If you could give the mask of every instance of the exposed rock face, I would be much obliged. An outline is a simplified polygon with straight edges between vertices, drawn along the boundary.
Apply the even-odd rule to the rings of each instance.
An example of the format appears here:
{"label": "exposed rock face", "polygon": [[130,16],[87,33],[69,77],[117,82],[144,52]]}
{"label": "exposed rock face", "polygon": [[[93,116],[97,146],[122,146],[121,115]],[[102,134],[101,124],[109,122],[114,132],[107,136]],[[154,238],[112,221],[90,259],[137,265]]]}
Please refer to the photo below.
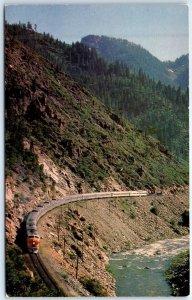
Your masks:
{"label": "exposed rock face", "polygon": [[15,223],[10,218],[6,217],[6,239],[10,242],[8,243],[13,244],[15,240],[16,236],[16,230]]}

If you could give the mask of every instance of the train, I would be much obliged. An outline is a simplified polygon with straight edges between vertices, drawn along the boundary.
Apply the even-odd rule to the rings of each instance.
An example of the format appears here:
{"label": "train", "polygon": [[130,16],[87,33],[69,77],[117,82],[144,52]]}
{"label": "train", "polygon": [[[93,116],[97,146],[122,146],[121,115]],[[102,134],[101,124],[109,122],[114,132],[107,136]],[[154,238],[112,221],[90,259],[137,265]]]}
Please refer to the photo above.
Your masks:
{"label": "train", "polygon": [[26,222],[26,237],[27,248],[30,254],[31,253],[38,253],[39,249],[40,239],[40,237],[37,230],[36,218],[36,214],[34,214],[38,211],[35,209],[28,215]]}
{"label": "train", "polygon": [[40,237],[38,233],[37,226],[37,224],[40,218],[48,212],[57,207],[71,202],[76,202],[76,201],[96,199],[122,197],[134,197],[147,196],[148,192],[144,190],[140,190],[136,191],[127,191],[111,192],[91,193],[68,196],[58,200],[46,200],[40,204],[34,209],[29,213],[26,219],[26,245],[29,253],[38,253],[39,249],[40,241]]}

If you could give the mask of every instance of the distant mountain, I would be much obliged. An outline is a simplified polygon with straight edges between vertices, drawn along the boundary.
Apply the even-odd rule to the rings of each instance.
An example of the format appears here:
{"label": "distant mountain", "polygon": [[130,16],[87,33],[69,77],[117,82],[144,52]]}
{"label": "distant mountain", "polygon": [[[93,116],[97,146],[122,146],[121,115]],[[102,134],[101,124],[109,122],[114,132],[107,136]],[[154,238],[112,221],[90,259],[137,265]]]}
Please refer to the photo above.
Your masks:
{"label": "distant mountain", "polygon": [[181,86],[181,88],[186,89],[189,85],[189,55],[187,54],[188,55],[183,55],[179,58],[172,62],[171,61],[166,63],[166,66],[169,73],[170,78],[171,77],[175,84]]}
{"label": "distant mountain", "polygon": [[184,55],[180,58],[179,58],[174,62],[163,62],[154,56],[148,51],[139,45],[135,44],[124,39],[110,38],[112,37],[93,35],[89,35],[82,38],[81,42],[85,45],[91,48],[95,48],[99,56],[110,62],[114,62],[118,61],[127,64],[130,69],[137,71],[141,69],[153,79],[162,81],[164,83],[172,85],[179,85],[183,88],[186,89],[188,85],[188,55]]}

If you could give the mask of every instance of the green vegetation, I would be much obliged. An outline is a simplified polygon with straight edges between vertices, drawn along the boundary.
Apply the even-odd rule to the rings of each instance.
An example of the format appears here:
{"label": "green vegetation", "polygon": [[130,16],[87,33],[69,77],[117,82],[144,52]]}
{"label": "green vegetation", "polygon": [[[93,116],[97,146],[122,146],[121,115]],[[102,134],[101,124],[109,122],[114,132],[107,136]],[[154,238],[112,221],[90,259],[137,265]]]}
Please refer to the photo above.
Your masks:
{"label": "green vegetation", "polygon": [[180,234],[179,227],[178,228],[179,222],[176,222],[176,221],[172,219],[173,220],[169,220],[171,221],[169,222],[171,227],[173,230],[175,232],[179,234]]}
{"label": "green vegetation", "polygon": [[[48,34],[43,35],[33,31],[29,33],[26,29],[26,24],[20,25],[7,25],[10,35],[15,39],[19,39],[55,65],[56,72],[64,71],[89,90],[93,94],[98,97],[117,114],[122,117],[126,118],[134,124],[136,128],[144,130],[145,134],[149,134],[159,139],[161,143],[165,145],[164,151],[167,152],[167,148],[178,159],[188,161],[189,148],[188,117],[188,109],[189,95],[188,90],[182,91],[180,87],[175,88],[170,85],[165,85],[158,81],[151,80],[139,67],[144,62],[146,68],[150,68],[150,72],[156,71],[158,75],[164,70],[164,78],[167,84],[168,79],[165,67],[162,63],[152,56],[148,57],[147,51],[139,47],[133,47],[134,55],[137,50],[147,55],[147,59],[142,59],[143,55],[137,54],[137,58],[143,61],[133,68],[138,70],[138,73],[133,73],[126,64],[115,62],[108,62],[98,56],[95,49],[90,49],[83,44],[78,42],[71,45],[68,45],[63,42],[56,40]],[[105,50],[110,48],[109,44],[113,45],[113,52],[115,48],[122,48],[120,52],[127,49],[127,41],[112,39],[101,37],[102,45]],[[47,68],[47,75],[52,77],[51,82],[58,94],[62,97],[68,95],[58,85],[53,73]],[[184,64],[188,66],[187,58],[182,57],[173,64],[168,67],[177,69]],[[88,175],[84,162],[80,161],[79,166],[80,172]],[[101,172],[100,176],[103,178],[107,175]],[[158,64],[157,68],[153,68],[153,63]],[[34,89],[34,80],[33,78],[32,86]],[[82,107],[86,116],[86,109]],[[39,85],[35,82],[35,87]],[[115,51],[114,58],[117,54]],[[104,47],[105,43],[108,47]],[[92,132],[85,130],[92,134]]]}
{"label": "green vegetation", "polygon": [[[108,181],[112,177],[121,185],[134,189],[140,189],[144,188],[153,189],[153,185],[164,187],[176,183],[181,185],[188,183],[188,167],[176,161],[165,147],[161,145],[157,139],[148,135],[131,124],[124,118],[119,117],[106,107],[96,98],[91,96],[85,89],[63,73],[55,70],[55,66],[49,64],[49,62],[27,48],[21,43],[16,41],[25,35],[25,30],[19,27],[9,26],[8,35],[12,35],[15,30],[19,30],[14,39],[14,48],[10,51],[10,40],[6,39],[6,108],[6,144],[7,166],[8,172],[14,170],[23,174],[23,179],[35,175],[35,180],[41,182],[42,191],[46,191],[45,178],[42,166],[39,166],[37,157],[33,150],[33,145],[38,145],[42,152],[48,155],[57,166],[68,168],[86,182],[94,189],[99,191],[103,185],[107,185]],[[125,78],[122,72],[127,70],[125,66],[119,66],[119,69],[114,66],[110,66],[102,60],[97,60],[96,54],[80,44],[72,46],[74,63],[77,51],[87,51],[95,61],[95,70],[100,63],[102,67],[98,74],[97,79],[104,72],[111,83],[116,78],[113,74],[118,74],[122,80],[131,80],[132,76],[137,83],[142,77],[147,86],[153,86],[156,94],[156,85],[140,74],[140,79],[135,75],[127,74]],[[36,46],[39,39],[45,47],[44,51],[46,55],[47,48],[44,43],[50,41],[47,36],[27,32],[25,43],[30,40],[33,44],[33,37],[37,37]],[[9,73],[9,66],[15,62],[16,57],[20,57],[15,68],[14,72]],[[23,144],[24,138],[28,139],[31,145],[29,150],[24,149]],[[89,70],[90,57],[88,56],[85,64]],[[133,84],[130,93],[137,92]],[[60,43],[66,49],[70,50],[70,46],[66,46]],[[90,78],[94,78],[94,74],[88,73]],[[166,88],[161,86],[161,93]],[[25,111],[23,111],[23,103],[25,103]],[[52,40],[54,48],[56,42]],[[182,146],[187,144],[179,142]],[[36,66],[32,62],[36,60]],[[20,96],[17,97],[17,90]],[[34,77],[39,79],[34,81]],[[134,217],[134,213],[129,216]],[[25,73],[25,81],[23,78]]]}
{"label": "green vegetation", "polygon": [[107,264],[105,268],[106,270],[106,271],[112,274],[113,274],[113,272],[111,267],[108,263],[108,266]]}
{"label": "green vegetation", "polygon": [[51,290],[46,287],[42,280],[32,279],[27,270],[23,257],[18,249],[7,245],[6,250],[6,291],[8,296],[21,297],[49,297],[62,296],[61,292]]}
{"label": "green vegetation", "polygon": [[172,260],[171,265],[167,271],[166,272],[166,276],[167,280],[171,286],[172,290],[172,295],[175,296],[188,296],[189,294],[189,251],[185,251],[187,252],[183,252],[178,255]]}
{"label": "green vegetation", "polygon": [[151,206],[150,212],[158,216],[159,215],[159,211],[157,207],[153,206],[152,208]]}
{"label": "green vegetation", "polygon": [[122,207],[122,211],[128,215],[131,219],[135,219],[136,217],[136,213],[135,209],[130,202],[126,199],[122,199],[121,198],[120,203]]}
{"label": "green vegetation", "polygon": [[134,210],[132,209],[130,209],[130,214],[129,215],[131,219],[135,219],[136,218],[136,214]]}
{"label": "green vegetation", "polygon": [[105,251],[108,251],[108,246],[106,245],[104,245],[103,248]]}
{"label": "green vegetation", "polygon": [[70,252],[69,255],[70,259],[75,260],[76,260],[77,256],[74,252]]}
{"label": "green vegetation", "polygon": [[56,240],[52,240],[54,241],[52,242],[54,247],[59,247],[59,249],[62,245],[62,243]]}
{"label": "green vegetation", "polygon": [[5,137],[6,159],[5,172],[7,176],[10,172],[10,170],[19,170],[22,175],[23,182],[29,181],[29,174],[35,175],[36,182],[40,181],[44,183],[46,178],[46,177],[43,171],[43,165],[39,165],[38,159],[36,155],[33,150],[33,140],[31,140],[31,145],[30,149],[24,149],[24,139],[30,135],[30,131],[28,126],[26,122],[23,117],[14,118],[13,119],[11,115],[10,118],[6,119],[6,132]]}
{"label": "green vegetation", "polygon": [[96,279],[95,278],[91,279],[90,279],[83,277],[84,278],[80,278],[80,282],[83,284],[84,288],[88,290],[93,296],[100,296],[98,297],[108,296],[106,291],[105,290],[102,286],[100,282]]}

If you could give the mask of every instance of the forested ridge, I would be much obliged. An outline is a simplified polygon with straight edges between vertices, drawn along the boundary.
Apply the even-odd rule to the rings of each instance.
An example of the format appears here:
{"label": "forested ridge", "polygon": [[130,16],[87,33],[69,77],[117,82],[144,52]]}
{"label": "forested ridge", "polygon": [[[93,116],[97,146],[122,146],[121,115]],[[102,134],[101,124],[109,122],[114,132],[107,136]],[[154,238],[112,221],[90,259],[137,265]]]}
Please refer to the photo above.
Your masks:
{"label": "forested ridge", "polygon": [[118,61],[125,64],[132,70],[138,72],[140,68],[152,79],[159,80],[166,84],[169,84],[173,86],[180,86],[185,90],[188,86],[188,76],[189,70],[188,66],[189,64],[188,55],[183,55],[174,61],[162,61],[153,55],[148,51],[141,46],[125,39],[110,37],[102,35],[89,35],[82,38],[81,42],[88,47],[95,48],[99,56],[112,63]]}
{"label": "forested ridge", "polygon": [[57,67],[57,69],[69,74],[93,94],[98,97],[108,106],[120,115],[129,119],[138,129],[142,129],[146,134],[150,134],[159,139],[177,159],[188,161],[188,91],[182,91],[180,87],[176,88],[169,85],[165,85],[158,81],[151,80],[141,69],[136,73],[130,70],[125,64],[119,63],[110,63],[99,57],[94,49],[89,48],[79,42],[69,45],[54,38],[49,34],[40,34],[34,31],[30,23],[26,25],[22,24],[18,25],[7,25],[8,30],[12,38],[12,44],[16,38],[33,48]]}

